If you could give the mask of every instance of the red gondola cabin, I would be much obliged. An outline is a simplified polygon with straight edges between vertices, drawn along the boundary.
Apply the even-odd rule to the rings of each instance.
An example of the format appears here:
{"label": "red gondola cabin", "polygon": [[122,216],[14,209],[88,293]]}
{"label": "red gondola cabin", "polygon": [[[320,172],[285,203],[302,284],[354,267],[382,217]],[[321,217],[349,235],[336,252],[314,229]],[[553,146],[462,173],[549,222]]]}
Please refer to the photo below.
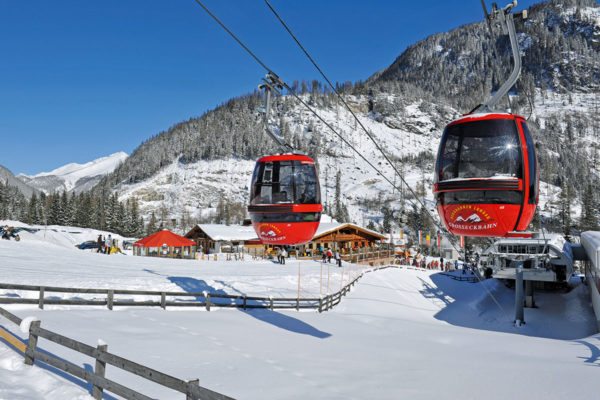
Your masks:
{"label": "red gondola cabin", "polygon": [[438,212],[447,229],[453,234],[466,236],[497,237],[522,236],[534,216],[538,200],[539,179],[534,144],[524,118],[514,114],[495,113],[467,115],[448,124],[441,139],[438,153],[433,191],[437,201]]}
{"label": "red gondola cabin", "polygon": [[298,154],[279,154],[262,157],[257,161],[252,178],[250,193],[250,203],[248,210],[255,230],[259,238],[265,243],[279,245],[295,245],[309,242],[313,237],[318,227],[322,210],[319,183],[314,160],[306,155]]}

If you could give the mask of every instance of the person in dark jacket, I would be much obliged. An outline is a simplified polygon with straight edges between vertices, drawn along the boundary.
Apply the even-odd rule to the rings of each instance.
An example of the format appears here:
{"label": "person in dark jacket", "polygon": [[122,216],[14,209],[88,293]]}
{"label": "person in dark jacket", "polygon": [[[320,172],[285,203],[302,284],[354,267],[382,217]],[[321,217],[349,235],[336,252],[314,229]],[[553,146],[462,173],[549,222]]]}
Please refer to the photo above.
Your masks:
{"label": "person in dark jacket", "polygon": [[97,249],[97,253],[98,253],[102,252],[104,244],[104,239],[103,241],[102,235],[98,235],[97,242],[98,247]]}

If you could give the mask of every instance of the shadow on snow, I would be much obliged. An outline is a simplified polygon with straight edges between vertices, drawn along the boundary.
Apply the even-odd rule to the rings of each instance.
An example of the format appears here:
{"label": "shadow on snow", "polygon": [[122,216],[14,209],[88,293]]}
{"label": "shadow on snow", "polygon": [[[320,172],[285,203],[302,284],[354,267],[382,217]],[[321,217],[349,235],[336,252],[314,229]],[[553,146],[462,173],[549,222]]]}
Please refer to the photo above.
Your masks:
{"label": "shadow on snow", "polygon": [[515,305],[515,290],[508,288],[499,281],[494,279],[473,283],[456,281],[438,272],[430,276],[433,285],[423,280],[423,286],[420,292],[423,296],[430,299],[442,309],[434,315],[436,319],[447,322],[453,325],[477,329],[518,334],[528,336],[564,340],[571,340],[587,338],[597,332],[595,317],[589,305],[589,297],[583,285],[576,286],[568,293],[561,291],[535,291],[536,308],[524,308],[525,324],[518,328],[514,326]]}
{"label": "shadow on snow", "polygon": [[[254,309],[242,311],[243,313],[256,319],[290,332],[312,336],[321,339],[329,338],[331,334],[319,330],[311,325],[289,315],[276,311],[261,309]],[[167,277],[169,281],[175,284],[188,293],[199,293],[205,291],[212,294],[221,294],[225,295],[229,293],[209,285],[206,281],[188,277],[166,276],[145,268],[146,272]],[[243,294],[232,286],[223,284],[225,282],[217,281],[220,283],[231,288],[239,294]],[[203,298],[197,298],[197,300],[203,300]]]}
{"label": "shadow on snow", "polygon": [[279,328],[290,332],[312,336],[321,339],[325,339],[332,336],[330,333],[324,332],[303,321],[286,314],[275,311],[260,309],[251,310],[241,311],[245,314],[263,322],[267,323]]}

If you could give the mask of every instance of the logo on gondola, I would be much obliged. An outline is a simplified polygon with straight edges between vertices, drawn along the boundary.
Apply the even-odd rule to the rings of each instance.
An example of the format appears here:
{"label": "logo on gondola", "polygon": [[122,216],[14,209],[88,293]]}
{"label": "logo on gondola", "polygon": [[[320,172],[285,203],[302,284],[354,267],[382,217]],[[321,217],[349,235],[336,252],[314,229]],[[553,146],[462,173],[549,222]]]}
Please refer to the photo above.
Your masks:
{"label": "logo on gondola", "polygon": [[273,241],[271,242],[279,241],[285,239],[285,235],[282,235],[282,231],[276,226],[272,224],[268,224],[264,223],[259,225],[259,235],[261,239],[265,242]]}
{"label": "logo on gondola", "polygon": [[466,219],[462,216],[458,216],[455,221],[456,222],[460,222],[477,223],[482,221],[482,220],[477,213],[473,213],[467,218]]}
{"label": "logo on gondola", "polygon": [[481,230],[485,230],[497,228],[498,224],[490,215],[486,210],[481,207],[474,205],[462,205],[453,209],[450,214],[449,222],[448,223],[451,228],[456,229],[474,231]]}

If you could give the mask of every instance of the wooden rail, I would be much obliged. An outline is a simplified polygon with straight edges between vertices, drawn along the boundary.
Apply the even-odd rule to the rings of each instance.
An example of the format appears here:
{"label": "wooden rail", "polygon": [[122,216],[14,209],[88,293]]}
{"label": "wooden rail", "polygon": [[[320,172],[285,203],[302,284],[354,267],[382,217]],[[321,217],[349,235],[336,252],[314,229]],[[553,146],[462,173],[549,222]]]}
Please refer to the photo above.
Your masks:
{"label": "wooden rail", "polygon": [[[0,297],[0,304],[37,304],[41,310],[46,305],[104,306],[111,310],[117,306],[130,306],[160,307],[165,309],[169,306],[184,307],[202,307],[209,311],[214,307],[227,308],[256,309],[314,309],[320,312],[328,310],[334,305],[339,304],[342,296],[346,295],[358,279],[363,276],[361,272],[354,280],[343,287],[338,292],[317,298],[309,298],[287,297],[280,298],[239,295],[230,295],[218,293],[134,290],[118,289],[75,288],[63,287],[28,285],[0,283],[0,289],[38,292],[37,298]],[[62,293],[95,294],[106,295],[103,299],[65,299],[47,298],[46,293]],[[156,300],[135,301],[131,299],[115,299],[115,295],[135,295],[156,296]],[[191,300],[179,301],[171,299],[167,300],[167,297],[193,298]],[[372,268],[362,273],[367,273],[378,269],[391,267],[390,266]]]}
{"label": "wooden rail", "polygon": [[[94,347],[43,328],[40,321],[33,321],[29,328],[29,340],[25,343],[0,325],[0,337],[24,355],[25,363],[32,366],[36,360],[45,363],[88,382],[92,385],[92,396],[96,399],[101,400],[105,390],[128,399],[139,400],[148,400],[152,398],[105,377],[106,366],[110,365],[186,395],[186,400],[227,400],[231,398],[200,386],[198,380],[185,381],[108,352],[108,345],[102,344]],[[111,310],[114,305],[125,305],[160,306],[165,309],[167,305],[183,306],[202,306],[210,310],[210,306],[248,308],[294,308],[298,310],[302,308],[316,309],[320,312],[329,310],[338,304],[364,274],[395,266],[384,266],[364,271],[339,291],[324,297],[307,299],[240,296],[207,293],[165,292],[126,290],[68,288],[26,285],[0,284],[1,289],[39,291],[39,299],[1,298],[0,302],[11,303],[37,304],[41,308],[46,304],[97,305],[107,305]],[[95,359],[95,367],[93,373],[73,363],[38,349],[39,337]],[[46,299],[43,295],[48,292],[69,293],[106,294],[108,298],[104,300],[68,300]],[[135,302],[114,300],[114,294],[136,294],[160,296],[160,301],[147,301]],[[166,302],[166,296],[185,296],[202,297],[205,301],[189,302]],[[0,315],[18,326],[23,321],[17,316],[0,307]],[[227,299],[235,301],[228,304],[216,304],[213,299]],[[251,301],[260,303],[249,305]],[[289,304],[279,304],[286,301]]]}
{"label": "wooden rail", "polygon": [[[111,365],[155,383],[186,395],[186,400],[232,400],[232,398],[200,386],[198,380],[188,381],[182,380],[108,352],[108,347],[104,344],[98,345],[96,348],[54,332],[41,328],[41,321],[32,321],[29,330],[29,341],[25,343],[5,329],[0,326],[0,337],[6,341],[22,353],[27,365],[33,365],[36,360],[52,366],[86,381],[92,385],[92,396],[96,399],[101,399],[105,390],[127,399],[142,400],[151,400],[152,398],[111,380],[105,377],[106,365]],[[87,370],[73,363],[38,349],[38,338],[42,338],[95,359],[95,368],[93,372]],[[0,307],[0,314],[15,324],[21,324],[21,319]]]}

